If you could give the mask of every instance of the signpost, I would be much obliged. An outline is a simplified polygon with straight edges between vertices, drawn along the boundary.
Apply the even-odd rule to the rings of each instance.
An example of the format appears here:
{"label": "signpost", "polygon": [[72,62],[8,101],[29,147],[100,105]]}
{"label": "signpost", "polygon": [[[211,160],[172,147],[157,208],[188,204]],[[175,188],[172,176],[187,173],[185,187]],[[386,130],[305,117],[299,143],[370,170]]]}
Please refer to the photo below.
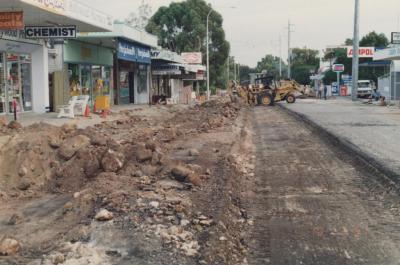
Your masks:
{"label": "signpost", "polygon": [[67,39],[76,38],[77,31],[76,26],[26,26],[25,29],[25,37],[31,39]]}
{"label": "signpost", "polygon": [[340,73],[344,72],[345,70],[345,66],[342,64],[334,64],[333,67],[333,71],[337,73],[337,91],[339,94],[340,84]]}
{"label": "signpost", "polygon": [[391,43],[394,44],[400,44],[400,32],[392,32],[391,37]]}

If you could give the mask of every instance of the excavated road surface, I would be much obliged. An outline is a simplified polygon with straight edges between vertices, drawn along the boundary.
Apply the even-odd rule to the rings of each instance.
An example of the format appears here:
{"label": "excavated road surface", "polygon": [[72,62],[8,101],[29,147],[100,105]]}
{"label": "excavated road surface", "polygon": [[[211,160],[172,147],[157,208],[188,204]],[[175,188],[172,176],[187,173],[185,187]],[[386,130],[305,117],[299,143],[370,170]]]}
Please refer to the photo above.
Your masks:
{"label": "excavated road surface", "polygon": [[393,265],[400,264],[400,234],[399,195],[387,192],[387,188],[379,184],[375,173],[336,146],[334,146],[320,136],[318,131],[307,126],[301,121],[295,119],[278,107],[261,107],[252,109],[253,142],[255,149],[255,177],[249,183],[250,190],[245,197],[249,216],[255,220],[248,234],[249,253],[248,262],[253,265],[271,264],[275,265],[284,264],[292,265],[296,264],[379,265]]}

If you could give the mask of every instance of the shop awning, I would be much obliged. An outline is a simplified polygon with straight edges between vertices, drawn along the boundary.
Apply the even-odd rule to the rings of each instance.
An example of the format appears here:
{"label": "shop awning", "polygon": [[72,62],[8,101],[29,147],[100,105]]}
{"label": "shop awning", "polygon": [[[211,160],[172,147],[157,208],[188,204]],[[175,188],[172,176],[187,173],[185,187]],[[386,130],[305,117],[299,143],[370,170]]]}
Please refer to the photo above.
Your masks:
{"label": "shop awning", "polygon": [[368,62],[360,63],[359,67],[390,67],[391,63],[391,61],[370,61]]}
{"label": "shop awning", "polygon": [[99,11],[94,8],[76,0],[55,0],[51,1],[35,0],[0,0],[0,11],[23,11],[25,25],[34,26],[49,26],[72,25],[77,26],[77,30],[83,32],[90,32],[94,31],[98,32],[111,31],[113,30],[113,17],[103,12]]}
{"label": "shop awning", "polygon": [[182,64],[175,64],[171,63],[173,64],[153,64],[152,67],[152,74],[155,75],[181,75],[184,68],[184,65]]}

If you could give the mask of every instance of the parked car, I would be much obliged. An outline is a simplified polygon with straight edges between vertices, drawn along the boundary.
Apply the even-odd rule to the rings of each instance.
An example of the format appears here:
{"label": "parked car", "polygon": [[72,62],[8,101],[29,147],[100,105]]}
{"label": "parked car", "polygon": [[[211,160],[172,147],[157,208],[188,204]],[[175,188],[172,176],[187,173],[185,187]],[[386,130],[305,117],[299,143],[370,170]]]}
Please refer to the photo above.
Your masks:
{"label": "parked car", "polygon": [[362,98],[369,97],[371,96],[374,88],[373,82],[369,80],[359,80],[358,83],[358,97]]}

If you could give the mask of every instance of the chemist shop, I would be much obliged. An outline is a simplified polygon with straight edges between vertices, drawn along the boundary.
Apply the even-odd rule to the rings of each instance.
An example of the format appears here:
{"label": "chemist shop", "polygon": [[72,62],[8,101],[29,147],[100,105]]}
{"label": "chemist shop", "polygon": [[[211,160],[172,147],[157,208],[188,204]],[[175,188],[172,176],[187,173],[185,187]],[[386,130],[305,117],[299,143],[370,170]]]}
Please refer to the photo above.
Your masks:
{"label": "chemist shop", "polygon": [[65,73],[67,76],[67,86],[63,88],[67,90],[68,97],[73,96],[88,95],[90,98],[90,104],[92,107],[97,97],[102,97],[106,96],[110,101],[110,105],[113,97],[113,49],[110,47],[106,47],[82,42],[74,40],[70,40],[65,43],[63,52]]}
{"label": "chemist shop", "polygon": [[116,69],[115,70],[116,92],[115,100],[117,104],[149,104],[150,90],[150,66],[151,62],[150,47],[120,38],[118,38],[118,51],[115,60]]}
{"label": "chemist shop", "polygon": [[18,112],[25,112],[29,111],[46,112],[48,97],[48,89],[46,86],[47,71],[45,58],[47,51],[42,42],[24,39],[23,31],[15,30],[17,31],[2,32],[0,42],[0,115],[9,113],[13,113],[13,102],[16,104]]}

